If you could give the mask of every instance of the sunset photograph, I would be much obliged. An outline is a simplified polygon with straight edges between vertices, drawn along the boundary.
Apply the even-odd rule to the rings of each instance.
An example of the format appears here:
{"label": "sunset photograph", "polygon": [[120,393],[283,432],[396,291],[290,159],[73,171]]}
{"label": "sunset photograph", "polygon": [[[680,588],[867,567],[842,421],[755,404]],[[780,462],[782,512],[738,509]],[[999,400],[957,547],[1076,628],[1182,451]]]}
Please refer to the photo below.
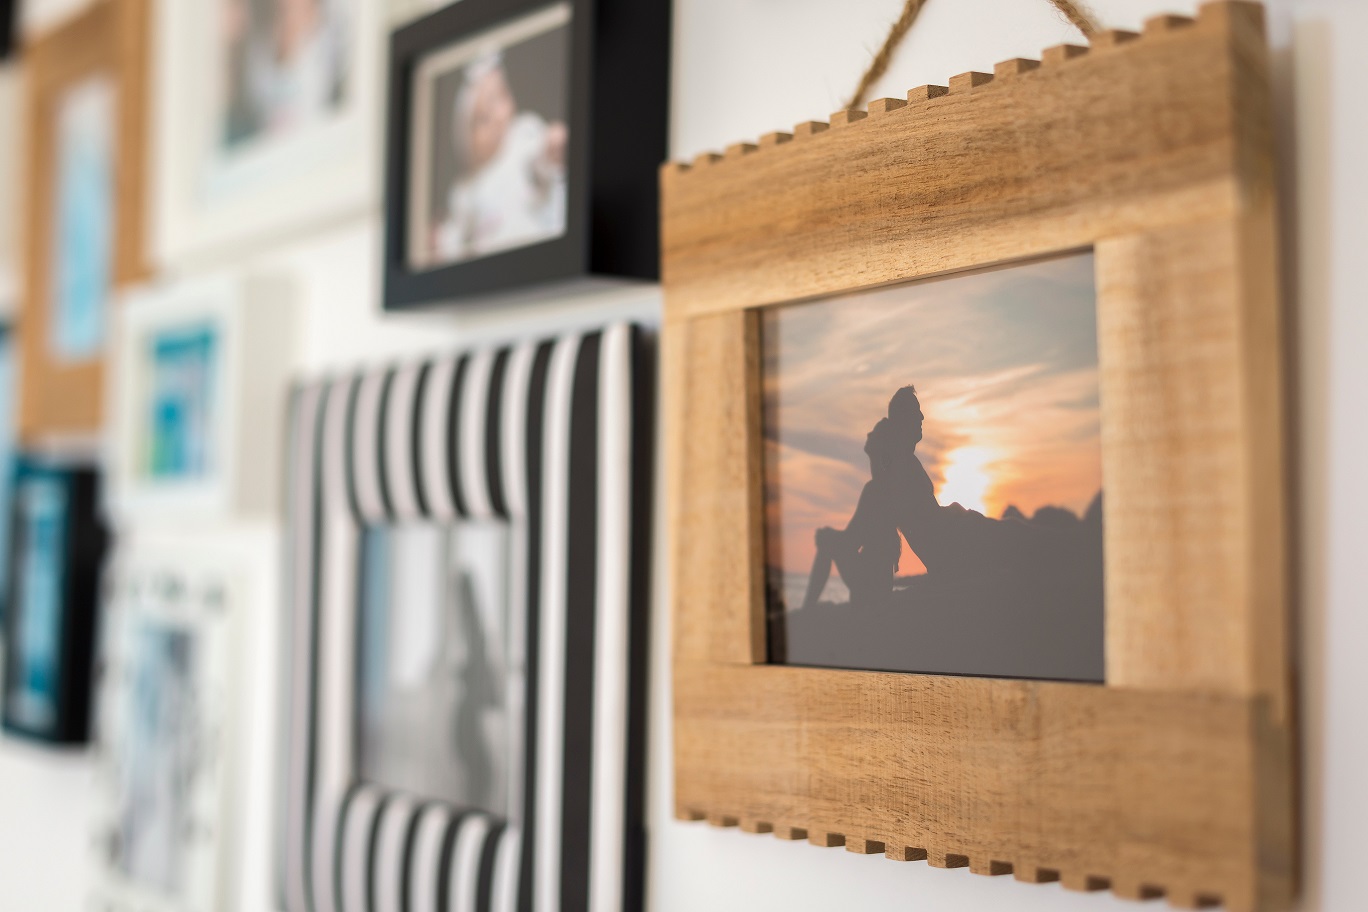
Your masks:
{"label": "sunset photograph", "polygon": [[[1092,253],[1088,252],[956,275],[839,298],[768,309],[762,319],[766,541],[770,614],[778,619],[785,660],[802,664],[869,665],[805,657],[804,629],[818,631],[813,644],[828,652],[843,641],[877,640],[878,666],[910,671],[897,645],[904,622],[916,622],[922,644],[932,627],[1009,629],[1047,621],[1031,617],[1034,603],[1044,602],[1070,634],[1050,649],[1072,649],[1072,662],[1016,655],[1002,675],[1042,666],[1041,677],[1091,677],[1101,662],[1101,460],[1099,380]],[[1067,596],[1045,578],[1058,579],[1061,567],[1078,580]],[[831,625],[847,632],[868,620],[872,635],[832,635]],[[934,661],[953,667],[952,646]],[[953,673],[994,673],[981,669],[936,668]]]}

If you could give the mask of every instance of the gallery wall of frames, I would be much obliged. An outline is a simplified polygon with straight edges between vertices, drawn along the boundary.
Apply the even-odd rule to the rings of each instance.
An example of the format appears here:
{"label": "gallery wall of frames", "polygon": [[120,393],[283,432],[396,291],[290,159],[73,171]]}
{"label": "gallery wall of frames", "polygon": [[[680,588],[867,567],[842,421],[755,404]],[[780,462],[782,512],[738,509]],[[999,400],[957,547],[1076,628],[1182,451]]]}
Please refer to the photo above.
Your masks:
{"label": "gallery wall of frames", "polygon": [[0,806],[0,908],[130,912],[541,912],[796,908],[1119,909],[1136,899],[1259,912],[1353,908],[1320,901],[1319,824],[1325,714],[1300,707],[1296,552],[1295,430],[1298,322],[1278,295],[1300,280],[1289,181],[1279,149],[1304,139],[1289,93],[1332,57],[1291,27],[1309,15],[1290,0],[1095,0],[1100,29],[1084,38],[1047,3],[930,4],[867,105],[844,102],[901,1],[657,0],[0,0],[0,579]]}

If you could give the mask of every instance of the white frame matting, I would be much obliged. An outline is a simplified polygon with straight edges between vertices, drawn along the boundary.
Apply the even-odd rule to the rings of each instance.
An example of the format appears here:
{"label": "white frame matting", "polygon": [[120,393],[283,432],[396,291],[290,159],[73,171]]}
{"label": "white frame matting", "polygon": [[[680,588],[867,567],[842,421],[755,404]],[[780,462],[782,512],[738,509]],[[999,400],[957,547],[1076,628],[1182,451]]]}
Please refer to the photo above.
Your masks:
{"label": "white frame matting", "polygon": [[219,160],[215,146],[213,114],[217,110],[214,77],[219,70],[214,29],[221,14],[217,4],[156,0],[154,27],[156,78],[153,83],[154,225],[152,248],[155,261],[164,266],[206,260],[233,248],[258,247],[300,231],[325,226],[339,217],[364,214],[379,198],[382,131],[380,116],[382,47],[387,34],[380,4],[362,0],[329,0],[350,5],[351,15],[346,34],[348,83],[338,112],[278,136],[265,138],[227,160]]}
{"label": "white frame matting", "polygon": [[[110,400],[108,502],[115,520],[138,518],[262,518],[279,515],[280,480],[279,454],[284,449],[287,391],[296,353],[297,331],[293,282],[280,273],[223,273],[141,288],[127,294],[115,313]],[[148,343],[156,334],[206,324],[214,326],[218,337],[212,391],[209,465],[202,477],[158,478],[144,473],[143,454],[148,441],[151,383]]]}

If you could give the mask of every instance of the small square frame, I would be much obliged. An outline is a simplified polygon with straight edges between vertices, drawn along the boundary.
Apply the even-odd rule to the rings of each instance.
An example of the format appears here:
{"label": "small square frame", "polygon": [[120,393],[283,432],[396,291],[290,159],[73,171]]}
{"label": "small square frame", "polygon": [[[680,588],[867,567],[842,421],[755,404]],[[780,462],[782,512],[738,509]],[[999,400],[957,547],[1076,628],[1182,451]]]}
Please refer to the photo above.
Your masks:
{"label": "small square frame", "polygon": [[408,264],[410,144],[414,102],[412,84],[417,65],[424,55],[556,3],[552,0],[461,0],[395,31],[391,42],[385,200],[385,309],[393,310],[442,303],[464,303],[496,295],[537,294],[537,286],[657,279],[659,272],[657,168],[667,155],[669,52],[671,8],[669,0],[570,0],[569,139],[567,153],[568,206],[566,232],[557,238],[427,270],[413,271]]}
{"label": "small square frame", "polygon": [[[1087,47],[1051,47],[1040,61],[1016,60],[848,112],[662,170],[666,378],[673,536],[675,809],[678,817],[937,865],[1140,898],[1162,895],[1185,909],[1222,902],[1232,910],[1287,909],[1295,892],[1294,776],[1276,232],[1268,58],[1259,4],[1217,1],[1195,17],[1158,16],[1137,33],[1104,31]],[[1103,464],[1107,487],[1105,685],[821,669],[766,664],[759,308],[1090,247],[1096,255]]]}
{"label": "small square frame", "polygon": [[[138,288],[125,295],[114,321],[109,436],[109,504],[112,516],[121,520],[132,516],[181,518],[266,517],[278,514],[281,496],[278,457],[284,445],[287,395],[298,342],[294,287],[288,275],[272,272],[228,272]],[[202,323],[216,330],[217,348],[212,381],[213,421],[209,470],[203,476],[185,479],[155,479],[141,473],[141,457],[146,443],[151,379],[145,343],[157,333]]]}

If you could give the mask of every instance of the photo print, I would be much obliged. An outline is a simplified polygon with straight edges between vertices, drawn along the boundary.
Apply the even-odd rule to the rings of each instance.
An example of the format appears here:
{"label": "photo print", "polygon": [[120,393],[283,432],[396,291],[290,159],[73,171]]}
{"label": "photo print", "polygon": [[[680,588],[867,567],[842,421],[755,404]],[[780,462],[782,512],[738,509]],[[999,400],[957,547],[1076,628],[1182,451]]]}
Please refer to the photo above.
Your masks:
{"label": "photo print", "polygon": [[509,613],[509,527],[497,521],[463,521],[450,525],[427,523],[368,527],[363,536],[360,680],[358,690],[361,779],[403,792],[424,795],[510,819],[516,813],[510,795],[518,784],[515,736],[522,729],[523,664],[513,649],[522,641],[511,628]]}
{"label": "photo print", "polygon": [[101,354],[105,341],[106,307],[113,281],[116,100],[115,84],[107,77],[93,77],[68,89],[57,105],[55,120],[55,177],[51,268],[52,306],[48,335],[53,357],[61,363],[89,362]]}
{"label": "photo print", "polygon": [[194,830],[193,794],[203,757],[198,665],[200,644],[192,627],[144,616],[127,625],[122,649],[124,658],[118,738],[113,747],[118,799],[110,848],[112,867],[127,878],[164,895],[179,895],[185,887],[186,840]]}
{"label": "photo print", "polygon": [[150,375],[145,421],[143,474],[156,479],[197,478],[209,473],[214,451],[213,431],[215,422],[215,375],[219,353],[219,333],[216,324],[206,322],[167,328],[148,335],[145,356]]}
{"label": "photo print", "polygon": [[571,6],[561,2],[424,56],[414,70],[407,263],[414,270],[433,269],[562,237],[567,227],[567,162]]}
{"label": "photo print", "polygon": [[12,603],[6,609],[15,613],[8,633],[15,639],[9,651],[11,667],[5,670],[8,678],[6,720],[27,729],[44,730],[55,724],[59,712],[63,651],[62,641],[65,610],[63,584],[66,568],[68,490],[60,476],[38,473],[21,477],[15,492],[16,559],[11,587]]}
{"label": "photo print", "polygon": [[910,672],[1096,681],[1103,680],[1103,535],[1099,384],[1093,255],[1089,252],[934,279],[839,298],[767,309],[762,316],[767,607],[770,660],[790,664]]}
{"label": "photo print", "polygon": [[231,154],[267,138],[282,136],[340,112],[351,89],[349,64],[356,0],[217,0],[221,82],[216,132],[220,152]]}

